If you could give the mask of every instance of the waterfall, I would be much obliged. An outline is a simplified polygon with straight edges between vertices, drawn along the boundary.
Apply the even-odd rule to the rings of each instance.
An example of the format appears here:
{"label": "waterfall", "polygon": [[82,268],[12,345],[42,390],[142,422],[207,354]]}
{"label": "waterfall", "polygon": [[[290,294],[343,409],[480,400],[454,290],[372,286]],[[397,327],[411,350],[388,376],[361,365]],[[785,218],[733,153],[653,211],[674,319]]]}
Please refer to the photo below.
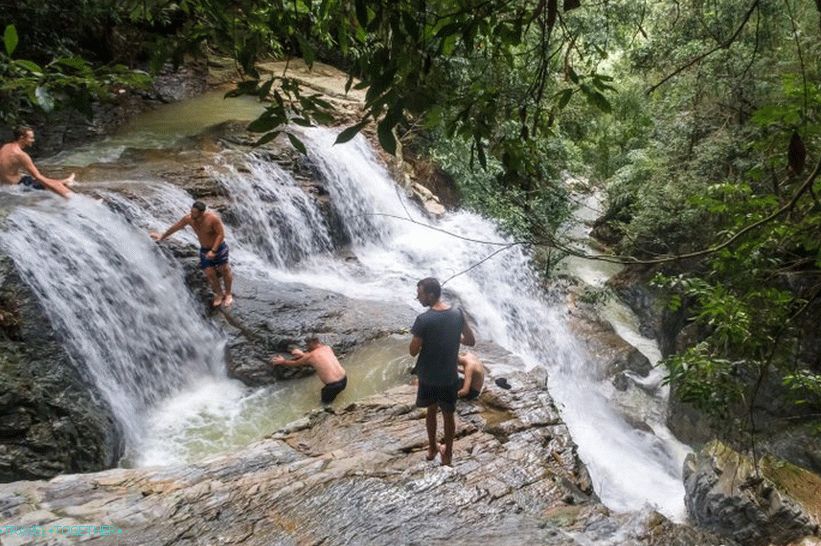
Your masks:
{"label": "waterfall", "polygon": [[198,316],[179,272],[174,270],[162,256],[146,233],[136,230],[120,215],[85,197],[77,196],[66,202],[50,196],[26,207],[17,207],[5,218],[0,236],[0,246],[12,257],[26,283],[30,285],[63,338],[72,359],[82,363],[124,428],[127,444],[137,443],[142,433],[142,417],[145,411],[184,386],[194,377],[219,373],[223,360],[223,342],[215,331]]}
{"label": "waterfall", "polygon": [[252,155],[245,159],[243,172],[231,165],[219,171],[212,169],[212,175],[218,178],[230,197],[235,223],[234,236],[241,245],[256,252],[276,267],[285,267],[313,255],[330,252],[332,248],[331,237],[320,213],[304,190],[300,187],[294,177],[275,163],[265,161]]}
{"label": "waterfall", "polygon": [[[467,272],[473,264],[512,242],[493,221],[467,211],[453,211],[434,221],[398,188],[361,134],[345,145],[333,146],[337,132],[327,129],[299,129],[309,152],[305,164],[319,178],[339,222],[330,225],[317,202],[291,173],[253,153],[238,160],[229,154],[210,171],[229,195],[226,238],[232,249],[232,262],[245,274],[301,283],[357,298],[376,299],[415,305],[416,281],[426,275],[448,280],[445,293],[460,300],[474,321],[478,337],[498,344],[519,355],[527,368],[545,367],[549,372],[549,385],[603,501],[615,510],[640,510],[647,502],[675,519],[683,515],[680,447],[659,422],[652,432],[637,430],[627,423],[610,401],[611,385],[597,379],[593,363],[569,329],[564,304],[547,296],[525,250],[515,245]],[[241,406],[254,403],[248,390],[225,380],[222,342],[216,332],[201,318],[182,281],[180,269],[162,255],[145,233],[145,229],[162,230],[190,210],[191,196],[168,183],[142,182],[103,190],[107,208],[80,196],[64,203],[52,197],[13,210],[3,222],[0,244],[16,263],[63,336],[74,359],[84,364],[135,444],[151,422],[149,463],[176,461],[174,449],[164,447],[179,433],[184,419],[199,423],[208,411],[236,417]],[[340,259],[332,242],[341,239],[334,229],[342,229],[354,259]],[[185,244],[197,244],[190,231],[177,234]]]}

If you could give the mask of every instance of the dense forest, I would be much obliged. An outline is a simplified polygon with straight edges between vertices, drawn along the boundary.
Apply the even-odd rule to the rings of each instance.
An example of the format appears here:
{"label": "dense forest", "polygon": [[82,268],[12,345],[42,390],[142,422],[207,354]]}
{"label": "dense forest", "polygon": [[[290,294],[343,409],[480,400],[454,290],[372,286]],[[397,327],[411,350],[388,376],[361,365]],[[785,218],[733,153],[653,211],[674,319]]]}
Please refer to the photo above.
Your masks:
{"label": "dense forest", "polygon": [[563,0],[350,1],[346,0],[54,0],[4,4],[3,45],[0,55],[0,121],[8,125],[73,109],[91,115],[91,104],[145,85],[164,66],[211,53],[235,58],[238,84],[229,95],[255,94],[269,103],[264,115],[249,126],[265,142],[288,130],[286,124],[333,123],[334,112],[323,98],[300,88],[287,74],[262,79],[254,67],[259,59],[296,57],[333,64],[351,73],[349,85],[368,90],[364,117],[338,136],[344,142],[368,124],[375,124],[380,144],[389,153],[412,153],[430,159],[454,180],[463,205],[498,219],[522,244],[561,253],[578,253],[556,233],[576,205],[563,180],[564,172],[587,179],[607,197],[595,232],[607,248],[599,258],[629,264],[651,278],[672,313],[683,313],[693,332],[689,343],[665,358],[669,379],[681,399],[716,417],[735,416],[749,433],[757,429],[752,410],[765,388],[785,406],[788,417],[817,423],[821,405],[821,301],[821,16],[821,3],[804,0],[579,1]]}

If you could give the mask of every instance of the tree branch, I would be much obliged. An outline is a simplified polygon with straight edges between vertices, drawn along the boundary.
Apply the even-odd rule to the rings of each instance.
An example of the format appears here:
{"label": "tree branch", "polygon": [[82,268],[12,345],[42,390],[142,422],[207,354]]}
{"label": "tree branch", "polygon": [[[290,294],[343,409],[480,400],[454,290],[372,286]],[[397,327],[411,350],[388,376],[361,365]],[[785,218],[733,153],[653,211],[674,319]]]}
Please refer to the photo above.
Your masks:
{"label": "tree branch", "polygon": [[697,56],[665,77],[646,91],[647,96],[651,94],[658,88],[675,76],[712,54],[721,49],[725,49],[729,48],[739,35],[747,23],[758,6],[760,0],[754,0],[752,4],[746,13],[740,25],[729,39],[704,53]]}

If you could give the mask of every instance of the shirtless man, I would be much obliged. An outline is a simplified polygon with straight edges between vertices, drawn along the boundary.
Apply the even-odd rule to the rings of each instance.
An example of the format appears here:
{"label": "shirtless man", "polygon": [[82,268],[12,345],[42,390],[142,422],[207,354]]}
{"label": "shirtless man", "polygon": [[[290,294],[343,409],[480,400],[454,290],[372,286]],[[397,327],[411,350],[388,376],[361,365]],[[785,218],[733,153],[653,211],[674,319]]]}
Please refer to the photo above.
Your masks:
{"label": "shirtless man", "polygon": [[[199,252],[200,262],[200,267],[204,272],[214,294],[213,307],[218,307],[222,305],[229,306],[233,303],[232,291],[232,272],[228,262],[229,252],[228,247],[224,240],[224,227],[220,218],[214,213],[206,210],[206,205],[199,200],[193,204],[190,212],[161,235],[156,232],[150,232],[150,236],[158,242],[166,239],[176,232],[190,225],[198,237],[201,247]],[[224,291],[217,274],[218,270],[221,274],[224,285]]]}
{"label": "shirtless man", "polygon": [[294,366],[299,365],[311,365],[325,386],[321,390],[321,400],[323,404],[329,404],[335,399],[337,395],[347,387],[347,379],[344,368],[340,364],[331,347],[321,343],[316,336],[306,338],[307,352],[295,349],[290,352],[296,357],[288,361],[281,356],[272,357],[272,365]]}
{"label": "shirtless man", "polygon": [[460,353],[458,360],[458,365],[464,376],[464,381],[462,386],[458,392],[458,396],[467,400],[474,400],[480,396],[484,380],[484,370],[482,364],[474,354],[469,352]]}
{"label": "shirtless man", "polygon": [[[0,183],[10,185],[20,184],[35,189],[41,190],[48,189],[65,198],[69,197],[72,193],[67,186],[73,183],[75,177],[74,173],[64,179],[53,179],[46,177],[40,173],[29,156],[24,150],[32,145],[35,141],[34,133],[31,128],[23,126],[14,129],[14,140],[3,145],[0,149]],[[29,174],[20,174],[20,170],[25,170]]]}

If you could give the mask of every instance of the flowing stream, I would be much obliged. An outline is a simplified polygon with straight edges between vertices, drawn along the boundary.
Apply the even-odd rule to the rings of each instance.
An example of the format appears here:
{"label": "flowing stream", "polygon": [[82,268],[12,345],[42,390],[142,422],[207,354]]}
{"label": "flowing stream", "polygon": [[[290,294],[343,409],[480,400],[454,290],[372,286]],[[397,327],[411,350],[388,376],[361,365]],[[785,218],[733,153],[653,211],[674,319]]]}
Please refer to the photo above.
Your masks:
{"label": "flowing stream", "polygon": [[[334,147],[335,130],[307,128],[301,132],[313,167],[327,191],[349,246],[346,259],[335,252],[333,230],[290,172],[255,155],[215,157],[212,172],[229,194],[236,222],[227,231],[236,272],[247,275],[297,282],[354,297],[415,305],[415,282],[426,275],[447,279],[446,294],[461,300],[475,324],[478,338],[498,343],[521,357],[527,368],[547,367],[550,387],[605,504],[618,511],[636,511],[649,504],[676,520],[684,518],[680,463],[687,448],[676,442],[662,422],[667,393],[658,385],[658,371],[645,378],[647,396],[630,401],[647,412],[651,432],[635,429],[624,418],[610,382],[597,380],[591,359],[569,331],[564,303],[551,300],[543,290],[524,251],[515,244],[468,273],[461,273],[479,260],[511,243],[492,221],[466,211],[451,212],[433,223],[395,184],[363,137]],[[146,229],[162,229],[189,210],[191,199],[184,191],[159,180],[113,182],[103,190],[106,206],[82,197],[65,203],[52,196],[24,199],[8,215],[0,232],[0,245],[14,259],[60,329],[74,358],[87,368],[127,431],[128,452],[123,465],[145,465],[194,460],[247,445],[314,407],[318,379],[311,378],[254,390],[225,377],[221,336],[201,317],[183,284],[181,267],[161,253],[145,235]],[[345,361],[353,385],[338,398],[341,405],[404,380],[410,361],[405,354],[406,340],[392,338],[360,348]],[[621,306],[606,307],[605,314],[620,334],[657,362],[655,343],[638,336],[632,316]],[[166,125],[156,121],[140,138],[140,145],[170,145],[175,105],[169,105],[163,115]],[[582,262],[566,264],[572,272],[595,283],[610,274]],[[105,160],[116,162],[118,148],[129,136],[120,135],[102,144]],[[64,164],[86,161],[96,153],[93,147],[57,159]],[[191,232],[178,235],[184,243],[195,244]],[[251,107],[241,102],[241,115]]]}

